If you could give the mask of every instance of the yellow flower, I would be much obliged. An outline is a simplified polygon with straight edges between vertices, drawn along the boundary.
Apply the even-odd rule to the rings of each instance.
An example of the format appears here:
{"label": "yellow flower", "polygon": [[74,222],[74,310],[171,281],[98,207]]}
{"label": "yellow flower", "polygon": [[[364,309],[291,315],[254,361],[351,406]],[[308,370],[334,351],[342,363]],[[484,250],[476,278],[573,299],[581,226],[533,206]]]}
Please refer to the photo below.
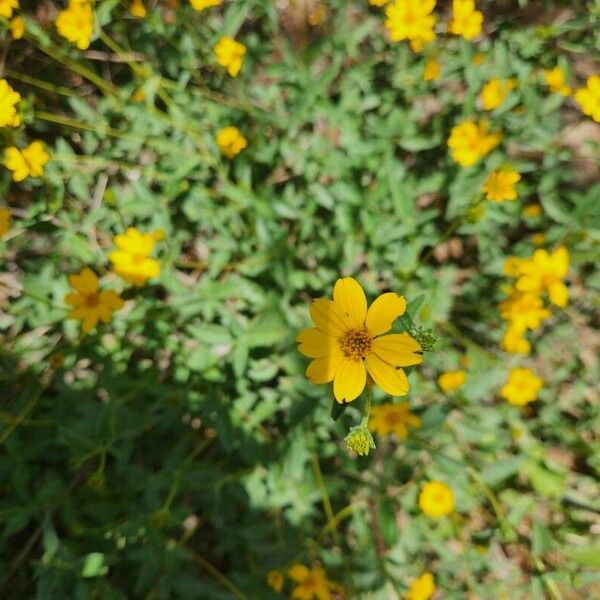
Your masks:
{"label": "yellow flower", "polygon": [[502,349],[509,353],[528,355],[531,350],[531,343],[524,337],[525,335],[526,329],[517,325],[509,325],[501,341],[501,345]]}
{"label": "yellow flower", "polygon": [[388,30],[392,41],[408,40],[414,52],[420,52],[424,44],[433,41],[435,37],[434,26],[436,18],[432,13],[436,4],[435,0],[421,0],[417,3],[413,0],[395,0],[386,7],[386,17],[385,26]]}
{"label": "yellow flower", "polygon": [[283,572],[279,570],[271,570],[267,575],[267,585],[273,589],[276,593],[280,593],[283,588],[285,577]]}
{"label": "yellow flower", "polygon": [[514,80],[508,80],[504,81],[497,78],[491,78],[483,87],[481,91],[480,98],[484,109],[489,111],[493,110],[502,104],[509,93],[515,87],[516,83]]}
{"label": "yellow flower", "polygon": [[350,276],[337,280],[334,288],[333,301],[325,298],[314,299],[310,306],[311,318],[317,327],[305,329],[297,336],[298,348],[301,353],[313,359],[305,372],[311,383],[322,384],[333,381],[333,390],[336,400],[341,403],[349,402],[359,397],[367,382],[367,371],[375,383],[391,396],[402,396],[408,392],[409,386],[407,376],[401,367],[419,364],[423,361],[420,344],[406,333],[383,335],[390,330],[394,321],[406,311],[406,300],[395,293],[386,293],[378,297],[367,311],[367,300],[359,283]]}
{"label": "yellow flower", "polygon": [[216,59],[219,65],[223,66],[228,72],[230,76],[235,77],[238,75],[241,69],[244,56],[247,48],[241,43],[228,36],[223,36],[217,43],[214,48]]}
{"label": "yellow flower", "polygon": [[82,331],[86,333],[93,329],[101,319],[105,323],[110,322],[113,312],[122,308],[125,302],[112,290],[100,291],[98,278],[93,271],[86,267],[80,273],[69,276],[69,283],[76,291],[65,295],[65,302],[73,307],[68,316],[72,319],[76,319],[82,321]]}
{"label": "yellow flower", "polygon": [[521,406],[536,400],[539,391],[543,385],[543,381],[538,377],[528,368],[514,368],[510,371],[508,379],[504,386],[501,388],[500,395],[511,404]]}
{"label": "yellow flower", "polygon": [[70,0],[68,8],[59,12],[55,22],[56,27],[59,34],[70,42],[75,43],[80,50],[88,49],[93,32],[94,20],[92,8],[90,2],[78,0]]}
{"label": "yellow flower", "polygon": [[520,275],[515,287],[522,292],[542,293],[547,290],[550,302],[561,308],[567,307],[568,299],[568,289],[562,280],[567,275],[569,266],[569,255],[566,247],[559,247],[551,254],[543,249],[537,249],[530,260],[524,261],[519,270]]}
{"label": "yellow flower", "polygon": [[527,329],[534,330],[540,327],[542,322],[551,316],[550,311],[544,307],[542,299],[537,293],[525,292],[521,292],[517,290],[510,290],[508,299],[504,301],[499,305],[502,318],[506,321],[520,329],[524,330]]}
{"label": "yellow flower", "polygon": [[28,177],[38,177],[43,175],[44,169],[44,165],[49,161],[49,156],[42,141],[34,141],[25,148],[21,150],[13,146],[6,149],[5,165],[9,170],[13,171],[12,179],[16,182],[21,181]]}
{"label": "yellow flower", "polygon": [[368,0],[370,5],[378,7],[382,7],[387,4],[390,0]]}
{"label": "yellow flower", "polygon": [[454,510],[454,495],[451,489],[444,483],[437,481],[432,481],[423,485],[418,501],[419,507],[424,514],[429,517],[436,518],[447,515]]}
{"label": "yellow flower", "polygon": [[9,126],[17,127],[21,121],[20,117],[17,112],[16,105],[21,99],[21,95],[11,87],[5,79],[0,79],[0,127]]}
{"label": "yellow flower", "polygon": [[478,53],[473,56],[472,60],[472,64],[476,66],[480,65],[485,61],[486,57],[485,53]]}
{"label": "yellow flower", "polygon": [[142,0],[132,0],[129,10],[130,14],[134,17],[139,18],[143,18],[146,16],[147,12]]}
{"label": "yellow flower", "polygon": [[223,0],[190,0],[190,3],[193,9],[197,11],[202,11],[208,8],[217,6],[221,4]]}
{"label": "yellow flower", "polygon": [[437,80],[440,76],[442,67],[440,62],[433,58],[428,58],[425,64],[423,74],[423,81],[430,81]]}
{"label": "yellow flower", "polygon": [[475,4],[474,0],[453,0],[453,16],[450,22],[449,27],[450,32],[456,35],[461,35],[469,41],[481,33],[483,21],[483,14],[479,11],[475,10]]}
{"label": "yellow flower", "polygon": [[539,204],[531,204],[524,207],[522,211],[522,215],[526,217],[532,218],[540,216],[543,212],[543,207]]}
{"label": "yellow flower", "polygon": [[327,6],[323,3],[319,3],[309,14],[307,20],[310,26],[316,27],[324,21],[327,16],[328,12]]}
{"label": "yellow flower", "polygon": [[5,207],[0,207],[0,239],[10,230],[11,224],[11,219],[10,210]]}
{"label": "yellow flower", "polygon": [[247,147],[247,141],[238,128],[233,126],[229,126],[219,130],[217,134],[216,141],[221,153],[225,156],[230,159],[234,158],[238,154],[245,148]]}
{"label": "yellow flower", "polygon": [[462,387],[466,380],[466,373],[460,369],[455,371],[450,371],[443,373],[439,376],[437,381],[439,386],[443,391],[448,392],[454,391]]}
{"label": "yellow flower", "polygon": [[332,592],[339,591],[340,586],[328,580],[326,573],[322,568],[318,567],[309,568],[301,564],[294,564],[288,571],[288,576],[296,584],[292,590],[291,596],[292,600],[333,600]]}
{"label": "yellow flower", "polygon": [[400,403],[388,403],[373,407],[371,411],[370,419],[368,425],[369,429],[381,436],[385,436],[393,433],[401,440],[406,439],[408,432],[408,427],[421,428],[421,419],[417,416],[409,412],[409,405],[406,401]]}
{"label": "yellow flower", "polygon": [[19,5],[19,0],[0,0],[0,17],[4,17],[8,19],[11,18],[14,9],[18,9]]}
{"label": "yellow flower", "polygon": [[405,600],[429,600],[435,591],[436,588],[433,575],[429,572],[424,572],[421,576],[413,581],[405,595]]}
{"label": "yellow flower", "polygon": [[448,145],[451,150],[451,155],[454,160],[463,167],[468,167],[473,165],[490,152],[499,144],[502,138],[501,134],[497,133],[488,133],[486,123],[481,121],[477,123],[471,120],[466,120],[461,123],[453,127],[448,141]]}
{"label": "yellow flower", "polygon": [[112,264],[115,272],[125,281],[137,286],[143,286],[149,278],[157,277],[160,273],[160,265],[157,260],[149,257],[153,250],[157,237],[156,233],[142,233],[133,227],[129,227],[124,234],[119,234],[114,237],[113,241],[118,248],[110,252],[108,257]]}
{"label": "yellow flower", "polygon": [[580,105],[584,114],[591,116],[594,121],[600,122],[600,75],[594,75],[589,77],[585,88],[578,89],[575,93],[575,99]]}
{"label": "yellow flower", "polygon": [[517,197],[517,192],[514,185],[521,179],[521,175],[517,172],[511,169],[503,169],[505,170],[492,171],[482,186],[488,200],[499,202],[510,200],[515,200]]}
{"label": "yellow flower", "polygon": [[567,96],[571,94],[571,88],[565,84],[565,76],[563,70],[558,66],[552,69],[544,71],[544,78],[545,82],[552,92]]}
{"label": "yellow flower", "polygon": [[9,26],[13,39],[17,40],[22,38],[24,34],[25,30],[25,20],[19,16],[14,18],[9,22]]}
{"label": "yellow flower", "polygon": [[545,234],[542,232],[536,232],[532,234],[531,239],[534,245],[539,246],[543,245],[545,241]]}

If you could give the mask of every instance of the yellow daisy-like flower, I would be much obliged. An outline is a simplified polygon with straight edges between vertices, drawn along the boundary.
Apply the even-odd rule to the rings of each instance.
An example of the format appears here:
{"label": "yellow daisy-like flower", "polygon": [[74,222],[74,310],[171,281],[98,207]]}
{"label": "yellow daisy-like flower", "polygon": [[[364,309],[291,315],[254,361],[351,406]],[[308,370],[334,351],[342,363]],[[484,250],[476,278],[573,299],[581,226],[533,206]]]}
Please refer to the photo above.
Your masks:
{"label": "yellow daisy-like flower", "polygon": [[6,149],[5,166],[13,172],[12,178],[16,182],[22,181],[28,177],[39,177],[43,175],[45,164],[49,161],[49,156],[42,141],[34,141],[25,148],[21,150],[13,146]]}
{"label": "yellow daisy-like flower", "polygon": [[457,163],[463,167],[467,167],[472,166],[494,149],[500,142],[502,138],[501,134],[497,133],[488,133],[487,125],[484,121],[475,122],[471,120],[466,120],[452,128],[448,143],[452,157]]}
{"label": "yellow daisy-like flower", "polygon": [[5,207],[0,207],[0,239],[10,230],[11,224],[11,217],[10,210]]}
{"label": "yellow daisy-like flower", "polygon": [[147,12],[142,0],[132,0],[130,6],[129,11],[132,16],[136,18],[143,18],[146,16]]}
{"label": "yellow daisy-like flower", "polygon": [[242,68],[243,58],[246,52],[245,45],[228,36],[223,36],[217,43],[214,48],[216,59],[219,65],[223,66],[232,77],[236,77]]}
{"label": "yellow daisy-like flower", "polygon": [[420,510],[428,517],[436,518],[445,516],[452,512],[455,506],[454,495],[451,489],[444,483],[437,481],[432,481],[423,485],[422,489],[419,495],[418,502]]}
{"label": "yellow daisy-like flower", "polygon": [[533,218],[543,215],[543,207],[539,204],[531,204],[523,207],[522,214],[524,217]]}
{"label": "yellow daisy-like flower", "polygon": [[108,257],[112,264],[115,272],[125,281],[137,286],[142,286],[150,279],[156,277],[160,274],[160,264],[156,259],[150,258],[156,240],[161,238],[161,232],[147,233],[142,233],[133,227],[129,227],[124,234],[116,235],[113,240],[118,249],[111,251]]}
{"label": "yellow daisy-like flower", "polygon": [[248,146],[247,141],[238,128],[234,126],[229,126],[219,130],[216,137],[217,144],[220,150],[221,154],[230,159],[234,158],[238,154]]}
{"label": "yellow daisy-like flower", "polygon": [[433,81],[439,79],[441,72],[442,68],[441,63],[437,60],[433,58],[428,58],[425,64],[423,72],[423,81]]}
{"label": "yellow daisy-like flower", "polygon": [[15,127],[21,124],[20,116],[18,115],[16,105],[21,99],[21,95],[11,87],[5,79],[0,79],[0,127],[10,126]]}
{"label": "yellow daisy-like flower", "polygon": [[222,3],[222,0],[190,0],[190,3],[193,9],[197,11],[202,11],[208,8],[218,6]]}
{"label": "yellow daisy-like flower", "polygon": [[481,33],[483,22],[483,14],[479,11],[475,10],[475,4],[474,0],[453,0],[453,17],[449,24],[449,31],[456,35],[462,35],[466,40],[471,40]]}
{"label": "yellow daisy-like flower", "polygon": [[500,307],[501,315],[504,320],[521,329],[527,329],[534,330],[540,327],[542,322],[551,316],[551,312],[545,308],[542,299],[537,293],[525,292],[521,292],[517,290],[510,290],[509,297],[499,305]]}
{"label": "yellow daisy-like flower", "polygon": [[505,169],[492,172],[487,178],[483,185],[483,190],[486,194],[486,198],[491,201],[500,202],[517,199],[517,192],[515,188],[516,183],[521,180],[521,175],[517,172],[511,169]]}
{"label": "yellow daisy-like flower", "polygon": [[404,596],[405,600],[429,600],[436,590],[433,574],[429,572],[424,572],[421,576],[414,580]]}
{"label": "yellow daisy-like flower", "polygon": [[392,41],[408,40],[414,52],[420,52],[424,44],[431,42],[436,38],[434,28],[436,17],[432,13],[436,4],[435,0],[422,0],[418,2],[411,0],[395,0],[386,7],[386,17],[385,26],[388,30]]}
{"label": "yellow daisy-like flower", "polygon": [[399,439],[404,440],[408,434],[408,427],[421,428],[421,419],[417,416],[411,413],[407,402],[399,403],[388,403],[376,406],[371,409],[370,417],[368,425],[369,430],[381,436],[385,436],[394,433]]}
{"label": "yellow daisy-like flower", "polygon": [[542,379],[538,377],[529,368],[513,368],[510,372],[507,382],[501,389],[500,393],[501,397],[507,400],[512,405],[522,406],[536,400],[539,391],[543,385]]}
{"label": "yellow daisy-like flower", "polygon": [[12,15],[14,10],[19,8],[19,0],[0,0],[0,17],[4,17],[10,19]]}
{"label": "yellow daisy-like flower", "polygon": [[25,32],[25,20],[19,16],[14,18],[9,22],[9,26],[13,39],[17,40],[22,38]]}
{"label": "yellow daisy-like flower", "polygon": [[285,579],[284,573],[280,570],[271,570],[267,575],[266,582],[267,580],[267,585],[277,593],[281,592],[283,588]]}
{"label": "yellow daisy-like flower", "polygon": [[87,333],[91,330],[101,321],[108,323],[111,319],[113,312],[121,309],[124,305],[124,301],[112,290],[99,291],[99,280],[93,271],[86,267],[77,274],[69,275],[69,283],[76,291],[65,295],[65,302],[74,307],[67,317],[82,321],[82,332]]}
{"label": "yellow daisy-like flower", "polygon": [[91,3],[80,0],[70,0],[68,8],[59,12],[55,22],[56,27],[59,34],[70,42],[75,43],[80,50],[84,50],[88,48],[92,37],[94,25],[94,18]]}
{"label": "yellow daisy-like flower", "polygon": [[466,380],[466,375],[465,371],[461,370],[454,371],[448,371],[441,374],[438,378],[437,382],[441,389],[445,392],[451,392],[461,388],[464,384]]}
{"label": "yellow daisy-like flower", "polygon": [[406,311],[406,300],[395,293],[386,293],[378,297],[367,310],[367,300],[359,283],[350,276],[337,280],[334,288],[333,301],[325,298],[313,300],[310,306],[311,317],[316,327],[303,330],[296,339],[300,353],[313,359],[306,371],[306,375],[311,382],[318,384],[333,382],[333,390],[336,400],[341,403],[349,402],[359,397],[367,382],[367,372],[375,383],[391,396],[402,396],[408,392],[409,386],[407,376],[401,367],[416,365],[422,363],[421,345],[407,333],[383,335],[391,329],[393,322]]}
{"label": "yellow daisy-like flower", "polygon": [[594,75],[587,78],[586,87],[577,90],[574,96],[576,101],[581,107],[583,112],[595,121],[600,123],[600,75]]}
{"label": "yellow daisy-like flower", "polygon": [[568,250],[564,247],[559,247],[551,254],[543,249],[537,249],[530,260],[525,260],[521,265],[519,271],[519,277],[516,283],[516,288],[522,292],[542,293],[547,290],[550,302],[561,308],[567,307],[568,301],[568,289],[562,280],[567,275],[569,267],[569,257]]}
{"label": "yellow daisy-like flower", "polygon": [[530,353],[531,349],[531,344],[525,337],[526,329],[517,324],[511,324],[507,329],[501,341],[501,348],[505,351],[512,354],[519,354],[526,355]]}
{"label": "yellow daisy-like flower", "polygon": [[484,109],[490,111],[500,106],[504,101],[511,90],[515,88],[516,82],[511,79],[503,81],[498,78],[492,78],[482,88],[480,96],[481,102]]}
{"label": "yellow daisy-like flower", "polygon": [[309,568],[301,564],[294,564],[288,571],[288,576],[295,584],[292,590],[291,596],[292,600],[333,600],[332,592],[340,591],[340,586],[328,579],[325,570],[319,567],[315,567]]}
{"label": "yellow daisy-like flower", "polygon": [[543,245],[545,243],[546,237],[545,239],[545,234],[542,232],[536,232],[531,235],[531,241],[532,241],[534,245],[539,246]]}
{"label": "yellow daisy-like flower", "polygon": [[545,83],[549,87],[551,92],[560,94],[564,96],[567,96],[571,94],[571,89],[565,82],[565,75],[562,69],[558,66],[549,70],[545,70],[543,75]]}

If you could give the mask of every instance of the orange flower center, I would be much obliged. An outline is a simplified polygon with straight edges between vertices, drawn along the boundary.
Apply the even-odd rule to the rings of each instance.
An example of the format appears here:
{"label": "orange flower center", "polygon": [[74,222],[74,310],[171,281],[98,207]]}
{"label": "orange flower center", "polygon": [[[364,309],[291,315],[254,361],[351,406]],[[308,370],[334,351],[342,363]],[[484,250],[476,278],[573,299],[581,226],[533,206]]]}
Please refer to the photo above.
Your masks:
{"label": "orange flower center", "polygon": [[361,329],[354,329],[348,330],[340,340],[341,349],[345,356],[357,360],[364,359],[371,350],[372,338],[366,327],[362,327]]}
{"label": "orange flower center", "polygon": [[132,257],[132,262],[136,265],[138,265],[142,263],[145,259],[146,258],[145,255],[141,254],[134,254]]}
{"label": "orange flower center", "polygon": [[87,295],[85,299],[85,303],[86,307],[93,308],[97,307],[99,303],[99,298],[98,294],[94,293],[93,294]]}

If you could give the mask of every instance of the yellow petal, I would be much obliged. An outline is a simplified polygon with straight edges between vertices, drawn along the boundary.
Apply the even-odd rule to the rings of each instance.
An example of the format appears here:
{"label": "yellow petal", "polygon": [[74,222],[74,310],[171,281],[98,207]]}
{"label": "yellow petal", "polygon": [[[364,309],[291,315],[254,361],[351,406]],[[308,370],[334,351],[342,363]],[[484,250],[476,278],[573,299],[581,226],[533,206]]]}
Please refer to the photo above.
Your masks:
{"label": "yellow petal", "polygon": [[399,334],[390,334],[374,339],[372,345],[372,350],[383,360],[391,365],[400,366],[409,366],[419,364],[423,361],[423,356],[416,353],[421,351],[421,346],[416,340],[406,333]]}
{"label": "yellow petal", "polygon": [[393,293],[385,293],[377,298],[368,310],[366,318],[366,325],[371,335],[375,336],[387,332],[391,328],[393,321],[404,313],[406,309],[406,302],[403,296]]}
{"label": "yellow petal", "polygon": [[408,380],[403,370],[395,368],[382,360],[376,354],[371,353],[366,358],[368,372],[378,386],[384,391],[392,396],[402,396],[407,394],[409,387]]}
{"label": "yellow petal", "polygon": [[335,352],[339,347],[338,341],[333,337],[325,334],[317,328],[308,328],[301,331],[296,338],[298,345],[298,350],[304,355],[311,358],[321,358],[329,355]]}
{"label": "yellow petal", "polygon": [[339,403],[346,403],[355,399],[360,395],[364,388],[366,383],[366,370],[363,361],[346,358],[341,358],[339,366],[335,375],[334,384],[334,396]]}
{"label": "yellow petal", "polygon": [[342,361],[342,356],[340,352],[339,354],[332,355],[320,358],[315,358],[309,365],[306,370],[306,376],[312,383],[319,384],[328,383],[334,379]]}
{"label": "yellow petal", "polygon": [[353,328],[361,327],[364,323],[367,310],[367,301],[363,290],[359,283],[354,279],[350,277],[346,277],[337,280],[334,288],[333,297],[333,301],[342,311],[348,319],[348,324]]}
{"label": "yellow petal", "polygon": [[563,282],[556,282],[550,286],[549,291],[549,298],[552,303],[561,308],[567,307],[568,301],[568,289]]}
{"label": "yellow petal", "polygon": [[334,302],[325,298],[320,298],[312,301],[309,309],[311,317],[317,328],[323,332],[340,338],[348,328],[347,323],[342,312]]}
{"label": "yellow petal", "polygon": [[288,571],[288,575],[290,579],[297,583],[301,583],[309,577],[310,573],[309,569],[305,565],[299,564],[294,564]]}
{"label": "yellow petal", "polygon": [[559,247],[551,256],[550,258],[552,266],[554,272],[557,277],[563,277],[567,275],[569,264],[569,256],[567,248],[563,247]]}

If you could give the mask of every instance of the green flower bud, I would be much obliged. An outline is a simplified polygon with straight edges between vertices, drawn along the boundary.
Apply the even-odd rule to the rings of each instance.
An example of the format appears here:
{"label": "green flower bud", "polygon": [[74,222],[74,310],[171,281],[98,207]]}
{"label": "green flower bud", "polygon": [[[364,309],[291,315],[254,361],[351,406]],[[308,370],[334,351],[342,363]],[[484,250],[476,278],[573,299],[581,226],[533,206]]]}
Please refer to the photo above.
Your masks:
{"label": "green flower bud", "polygon": [[436,345],[440,338],[430,329],[425,328],[421,326],[416,326],[411,332],[412,337],[418,341],[424,351],[433,351]]}
{"label": "green flower bud", "polygon": [[365,425],[362,424],[351,428],[348,434],[345,438],[348,448],[354,451],[360,456],[365,456],[369,454],[370,449],[375,449],[375,444],[371,434]]}

